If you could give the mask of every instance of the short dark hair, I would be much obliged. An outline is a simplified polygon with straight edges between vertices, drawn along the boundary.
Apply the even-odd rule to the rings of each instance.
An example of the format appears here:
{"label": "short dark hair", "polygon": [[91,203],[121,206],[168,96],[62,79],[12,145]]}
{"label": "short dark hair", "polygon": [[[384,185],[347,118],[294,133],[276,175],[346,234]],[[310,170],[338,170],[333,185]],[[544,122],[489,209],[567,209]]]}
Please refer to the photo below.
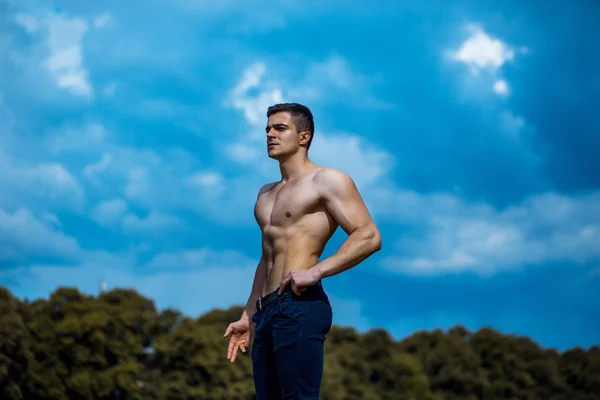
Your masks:
{"label": "short dark hair", "polygon": [[314,135],[314,122],[312,113],[308,107],[297,103],[279,103],[268,108],[267,113],[267,118],[274,114],[281,112],[289,112],[296,127],[298,132],[308,131],[311,135],[307,144],[307,150],[309,149]]}

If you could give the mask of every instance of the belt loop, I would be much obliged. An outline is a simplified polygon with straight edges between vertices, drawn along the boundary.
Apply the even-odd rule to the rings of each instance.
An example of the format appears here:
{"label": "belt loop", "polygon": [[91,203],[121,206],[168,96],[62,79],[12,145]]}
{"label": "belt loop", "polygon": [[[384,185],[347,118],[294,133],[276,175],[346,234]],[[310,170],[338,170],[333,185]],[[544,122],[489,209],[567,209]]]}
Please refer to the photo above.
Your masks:
{"label": "belt loop", "polygon": [[259,307],[259,311],[262,311],[262,297],[259,297],[258,299]]}

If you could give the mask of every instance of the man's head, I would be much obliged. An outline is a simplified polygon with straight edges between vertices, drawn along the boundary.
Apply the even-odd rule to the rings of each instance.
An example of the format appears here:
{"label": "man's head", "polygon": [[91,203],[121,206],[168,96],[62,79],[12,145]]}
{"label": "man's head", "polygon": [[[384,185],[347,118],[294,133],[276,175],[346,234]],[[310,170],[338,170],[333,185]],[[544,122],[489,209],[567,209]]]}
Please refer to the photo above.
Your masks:
{"label": "man's head", "polygon": [[314,134],[314,125],[313,116],[308,107],[295,103],[282,103],[269,107],[267,113],[268,121],[266,129],[268,150],[269,156],[276,159],[281,159],[294,153],[303,148],[307,151],[310,147]]}

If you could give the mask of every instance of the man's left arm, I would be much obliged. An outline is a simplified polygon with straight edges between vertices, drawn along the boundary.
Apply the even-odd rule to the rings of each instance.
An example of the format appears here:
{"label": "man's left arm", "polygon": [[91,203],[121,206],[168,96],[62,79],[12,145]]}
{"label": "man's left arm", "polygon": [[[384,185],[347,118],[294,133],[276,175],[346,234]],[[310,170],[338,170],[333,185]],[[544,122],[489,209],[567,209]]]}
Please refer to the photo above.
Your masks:
{"label": "man's left arm", "polygon": [[381,249],[382,245],[381,235],[368,210],[354,182],[347,174],[335,169],[326,169],[316,174],[314,178],[315,188],[318,192],[322,203],[327,210],[348,235],[347,239],[335,253],[317,264],[313,268],[318,274],[320,279],[338,274],[351,268]]}
{"label": "man's left arm", "polygon": [[314,187],[318,194],[321,202],[343,230],[349,235],[338,250],[332,255],[306,270],[292,270],[282,281],[278,292],[282,294],[288,284],[292,284],[292,290],[299,295],[306,287],[314,284],[324,278],[338,274],[351,268],[381,249],[382,245],[380,233],[353,181],[347,174],[335,169],[326,169],[317,173],[314,178]]}

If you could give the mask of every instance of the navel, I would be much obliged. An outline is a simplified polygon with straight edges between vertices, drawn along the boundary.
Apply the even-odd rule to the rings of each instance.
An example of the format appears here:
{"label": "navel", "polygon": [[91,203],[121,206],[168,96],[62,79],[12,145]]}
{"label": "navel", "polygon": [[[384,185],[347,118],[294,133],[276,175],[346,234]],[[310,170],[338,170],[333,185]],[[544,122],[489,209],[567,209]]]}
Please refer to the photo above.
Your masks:
{"label": "navel", "polygon": [[289,211],[285,213],[285,216],[289,218],[290,216],[291,218],[291,214]]}

